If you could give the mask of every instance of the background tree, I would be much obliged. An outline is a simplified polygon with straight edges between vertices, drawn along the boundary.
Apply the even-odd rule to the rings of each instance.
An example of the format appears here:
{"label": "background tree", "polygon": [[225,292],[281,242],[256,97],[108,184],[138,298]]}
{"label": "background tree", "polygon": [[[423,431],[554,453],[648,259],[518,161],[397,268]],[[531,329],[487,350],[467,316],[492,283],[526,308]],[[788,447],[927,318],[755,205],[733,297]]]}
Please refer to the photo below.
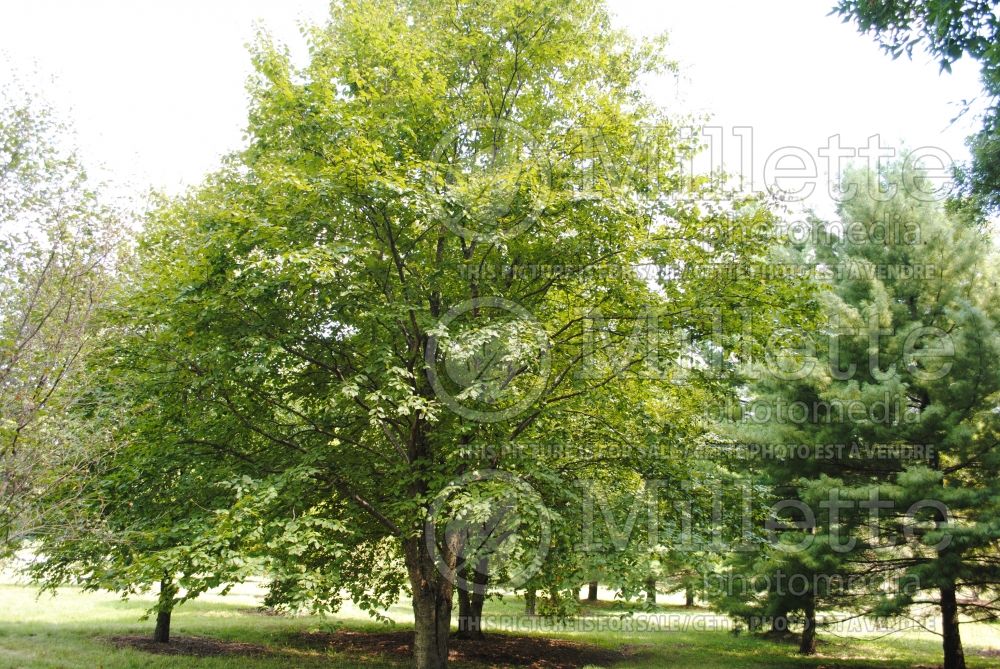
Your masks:
{"label": "background tree", "polygon": [[979,62],[987,110],[982,119],[982,129],[967,140],[973,158],[971,164],[959,171],[958,192],[983,211],[996,211],[1000,206],[1000,87],[1000,54],[996,46],[1000,41],[1000,20],[994,2],[983,0],[840,0],[834,10],[847,21],[854,20],[860,32],[873,34],[885,50],[895,58],[903,54],[911,56],[915,47],[922,47],[938,60],[942,70],[950,71],[953,64],[964,56]]}
{"label": "background tree", "polygon": [[[898,425],[886,428],[878,443],[891,445],[887,459],[900,469],[844,492],[853,500],[878,498],[892,503],[891,510],[875,520],[848,516],[844,526],[868,541],[860,546],[877,550],[886,542],[906,546],[905,558],[890,549],[872,566],[909,585],[889,601],[880,602],[881,611],[900,612],[917,603],[940,608],[945,668],[965,667],[959,629],[962,611],[974,619],[995,617],[998,531],[990,518],[997,499],[997,402],[1000,389],[1000,341],[997,325],[996,253],[990,231],[956,215],[947,216],[938,205],[918,196],[927,189],[905,187],[892,201],[860,198],[845,204],[844,216],[853,220],[890,220],[896,216],[918,223],[922,242],[896,248],[844,245],[845,260],[885,265],[893,262],[927,269],[924,281],[905,281],[890,275],[878,283],[896,335],[886,341],[884,373],[898,377],[900,403],[905,401],[906,413]],[[878,528],[877,537],[871,538],[871,527]],[[904,170],[896,182],[909,178]]]}
{"label": "background tree", "polygon": [[[35,555],[26,572],[47,591],[63,585],[77,585],[88,591],[107,590],[126,598],[157,588],[158,597],[149,611],[157,617],[152,639],[165,644],[170,640],[171,613],[176,606],[216,587],[229,586],[264,566],[248,552],[233,550],[218,515],[220,508],[234,515],[248,512],[239,505],[241,489],[233,480],[242,475],[258,474],[260,470],[243,460],[222,457],[227,444],[247,442],[247,436],[190,410],[192,390],[175,371],[148,357],[135,357],[128,344],[156,333],[131,331],[123,337],[110,304],[100,318],[104,342],[89,358],[87,395],[113,399],[117,409],[99,444],[105,454],[82,470],[53,470],[61,483],[46,490],[38,502],[59,511],[48,514],[53,521],[32,536]],[[79,421],[101,420],[99,416],[79,415]],[[65,525],[76,528],[75,532],[64,532]]]}
{"label": "background tree", "polygon": [[[981,514],[995,503],[995,408],[1000,381],[996,376],[995,286],[988,233],[968,221],[947,216],[940,203],[928,199],[929,187],[904,159],[879,172],[849,171],[845,185],[857,193],[839,208],[849,235],[820,224],[809,256],[832,273],[830,290],[824,296],[825,323],[815,340],[784,359],[784,366],[757,381],[755,409],[783,419],[759,422],[755,443],[774,448],[758,462],[775,499],[789,508],[771,527],[796,550],[783,550],[774,540],[763,556],[749,564],[750,573],[767,577],[761,593],[748,592],[765,610],[804,611],[808,622],[818,609],[853,610],[856,615],[894,616],[907,614],[914,605],[933,605],[941,611],[945,667],[964,667],[959,630],[959,611],[990,618],[993,608],[992,584],[996,577],[995,529]],[[878,230],[912,231],[905,237],[880,235]],[[791,588],[792,577],[807,587]]]}
{"label": "background tree", "polygon": [[99,398],[88,396],[90,421],[77,420],[86,382],[83,362],[98,337],[92,319],[110,287],[124,233],[121,213],[108,206],[89,183],[76,157],[65,149],[68,134],[45,105],[27,95],[7,89],[0,112],[0,558],[48,524],[47,516],[59,510],[38,504],[38,498],[101,455],[91,446],[102,441],[112,407],[92,403]]}

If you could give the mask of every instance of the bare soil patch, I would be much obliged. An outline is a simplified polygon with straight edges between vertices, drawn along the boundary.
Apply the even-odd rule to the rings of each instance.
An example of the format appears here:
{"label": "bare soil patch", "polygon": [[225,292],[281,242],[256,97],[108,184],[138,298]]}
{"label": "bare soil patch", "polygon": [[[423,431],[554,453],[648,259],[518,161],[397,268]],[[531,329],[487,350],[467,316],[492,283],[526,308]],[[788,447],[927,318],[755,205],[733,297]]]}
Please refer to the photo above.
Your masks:
{"label": "bare soil patch", "polygon": [[[578,669],[587,665],[608,666],[627,658],[625,653],[578,642],[540,637],[488,634],[484,640],[450,639],[449,660],[479,663],[494,667],[522,667],[530,669]],[[405,658],[410,656],[413,640],[413,631],[371,632],[337,631],[332,633],[316,632],[296,635],[297,642],[307,646],[367,656],[394,656]]]}

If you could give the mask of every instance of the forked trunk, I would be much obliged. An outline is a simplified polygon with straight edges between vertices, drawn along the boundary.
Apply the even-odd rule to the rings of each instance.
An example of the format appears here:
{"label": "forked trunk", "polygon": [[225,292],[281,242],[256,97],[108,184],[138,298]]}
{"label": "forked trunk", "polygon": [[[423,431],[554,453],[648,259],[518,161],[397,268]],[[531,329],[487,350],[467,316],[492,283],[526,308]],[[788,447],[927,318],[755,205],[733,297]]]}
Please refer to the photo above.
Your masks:
{"label": "forked trunk", "polygon": [[483,639],[485,635],[483,629],[482,615],[485,601],[485,596],[474,592],[471,596],[471,610],[467,626],[467,633],[469,638],[476,639]]}
{"label": "forked trunk", "polygon": [[598,598],[598,581],[592,581],[589,583],[588,590],[587,601],[592,602],[596,602]]}
{"label": "forked trunk", "polygon": [[466,569],[465,578],[465,588],[459,587],[459,614],[457,638],[470,639],[484,639],[482,616],[489,579],[489,559],[484,557],[477,562],[475,569]]}
{"label": "forked trunk", "polygon": [[944,662],[944,669],[966,669],[964,654],[960,634],[956,590],[954,586],[940,588],[940,604],[942,619],[942,627]]}

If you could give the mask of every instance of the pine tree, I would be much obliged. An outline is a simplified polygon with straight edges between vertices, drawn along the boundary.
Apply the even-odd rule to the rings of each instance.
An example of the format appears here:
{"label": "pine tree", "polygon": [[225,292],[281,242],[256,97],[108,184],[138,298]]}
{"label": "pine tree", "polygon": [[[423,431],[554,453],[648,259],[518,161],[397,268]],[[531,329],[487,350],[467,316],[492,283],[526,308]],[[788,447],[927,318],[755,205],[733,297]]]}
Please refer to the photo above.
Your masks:
{"label": "pine tree", "polygon": [[771,541],[762,555],[740,557],[737,570],[758,586],[729,599],[730,609],[770,613],[800,611],[805,614],[802,652],[815,650],[816,610],[835,609],[880,616],[903,615],[917,604],[940,607],[946,669],[964,668],[957,615],[963,610],[981,619],[993,616],[996,596],[988,593],[997,576],[996,544],[1000,530],[993,521],[998,500],[997,400],[1000,387],[1000,340],[997,336],[996,287],[990,275],[991,247],[987,233],[975,223],[949,214],[928,196],[927,183],[902,160],[875,174],[858,170],[846,174],[840,224],[813,223],[811,242],[796,250],[799,260],[827,273],[830,285],[823,298],[824,326],[812,337],[793,333],[791,345],[773,357],[753,386],[753,403],[741,431],[743,440],[755,443],[756,463],[777,504],[768,528]]}

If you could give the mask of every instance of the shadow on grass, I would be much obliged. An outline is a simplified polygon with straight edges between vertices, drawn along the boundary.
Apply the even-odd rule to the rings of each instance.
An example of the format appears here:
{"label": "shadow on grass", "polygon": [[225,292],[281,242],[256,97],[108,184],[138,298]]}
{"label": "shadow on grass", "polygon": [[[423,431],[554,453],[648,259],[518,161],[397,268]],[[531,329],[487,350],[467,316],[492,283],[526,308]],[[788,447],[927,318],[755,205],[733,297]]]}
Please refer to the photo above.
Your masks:
{"label": "shadow on grass", "polygon": [[[413,632],[410,626],[368,629],[363,626],[339,625],[332,631],[317,631],[315,621],[286,629],[254,630],[255,621],[248,614],[240,625],[217,631],[205,625],[184,626],[167,646],[150,641],[150,625],[62,623],[37,623],[16,631],[9,625],[0,626],[0,644],[11,649],[62,646],[80,659],[102,652],[134,652],[136,659],[149,653],[173,660],[155,666],[191,666],[193,660],[223,662],[225,667],[366,667],[408,667]],[[534,669],[571,669],[588,666],[634,669],[670,668],[687,669],[739,668],[744,669],[895,669],[937,666],[933,662],[863,657],[863,647],[833,639],[821,647],[819,657],[798,657],[790,646],[760,638],[703,632],[695,634],[653,633],[618,639],[581,640],[491,632],[484,643],[453,640],[451,657],[456,667],[511,667]],[[997,667],[997,662],[970,656],[970,667]],[[117,666],[140,666],[123,658]]]}
{"label": "shadow on grass", "polygon": [[[586,666],[611,666],[626,659],[628,654],[619,650],[612,650],[588,643],[563,639],[492,632],[480,640],[452,638],[449,643],[449,660],[476,666],[485,665],[491,667],[518,667],[530,669],[575,669]],[[292,635],[286,638],[291,645],[347,653],[366,658],[394,657],[405,662],[411,657],[414,633],[410,629],[376,632],[341,629],[335,632],[309,632]]]}

